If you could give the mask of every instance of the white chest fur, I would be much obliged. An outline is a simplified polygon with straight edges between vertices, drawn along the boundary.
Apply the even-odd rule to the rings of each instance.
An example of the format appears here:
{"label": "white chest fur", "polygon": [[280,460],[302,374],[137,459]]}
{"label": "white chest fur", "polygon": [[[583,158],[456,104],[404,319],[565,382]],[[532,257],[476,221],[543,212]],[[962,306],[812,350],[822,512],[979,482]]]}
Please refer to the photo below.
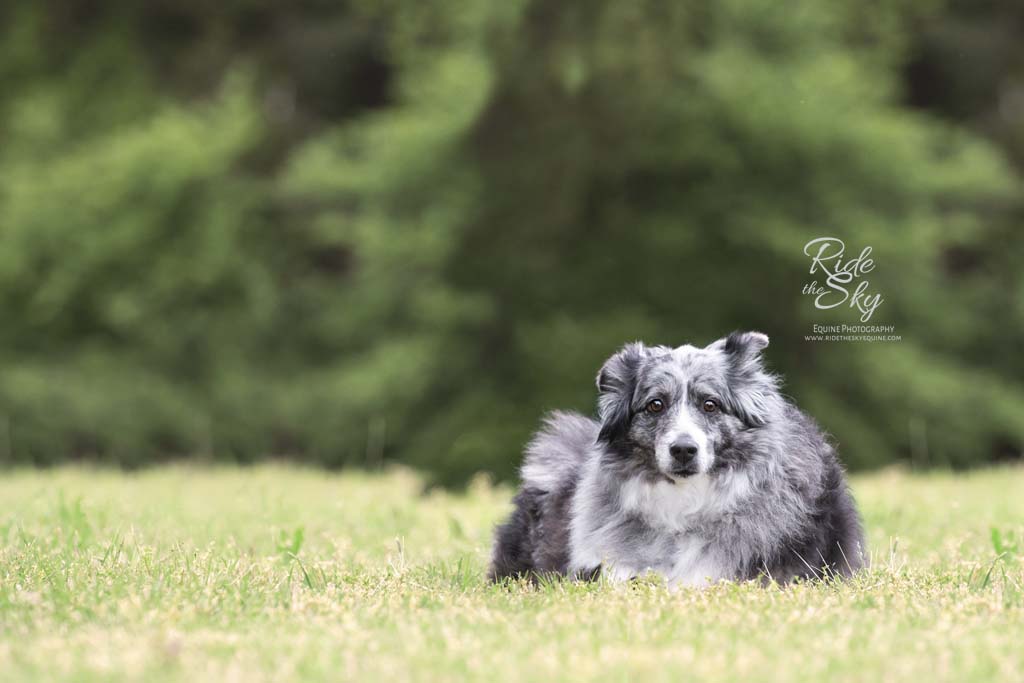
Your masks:
{"label": "white chest fur", "polygon": [[[625,580],[651,572],[662,575],[671,585],[698,586],[731,577],[732,569],[721,562],[722,553],[716,553],[706,540],[691,528],[696,515],[704,519],[723,514],[733,508],[750,493],[750,483],[744,473],[727,473],[712,479],[706,475],[698,475],[675,483],[668,481],[653,482],[637,477],[624,482],[619,490],[618,510],[610,510],[593,491],[603,484],[596,469],[589,469],[581,480],[573,505],[573,517],[570,534],[570,571],[590,569],[600,565],[604,574],[614,580]],[[648,540],[652,548],[661,549],[653,556],[647,552],[638,553],[634,543],[626,542],[614,530],[625,517],[641,517],[650,529]]]}

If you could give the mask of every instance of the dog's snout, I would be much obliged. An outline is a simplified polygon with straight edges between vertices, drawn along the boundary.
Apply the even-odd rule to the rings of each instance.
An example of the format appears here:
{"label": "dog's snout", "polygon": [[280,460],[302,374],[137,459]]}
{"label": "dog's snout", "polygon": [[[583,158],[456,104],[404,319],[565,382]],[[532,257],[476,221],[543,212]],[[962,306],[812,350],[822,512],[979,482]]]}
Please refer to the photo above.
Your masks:
{"label": "dog's snout", "polygon": [[670,455],[678,462],[683,465],[689,465],[698,453],[698,445],[695,439],[690,436],[682,436],[675,441],[669,448]]}

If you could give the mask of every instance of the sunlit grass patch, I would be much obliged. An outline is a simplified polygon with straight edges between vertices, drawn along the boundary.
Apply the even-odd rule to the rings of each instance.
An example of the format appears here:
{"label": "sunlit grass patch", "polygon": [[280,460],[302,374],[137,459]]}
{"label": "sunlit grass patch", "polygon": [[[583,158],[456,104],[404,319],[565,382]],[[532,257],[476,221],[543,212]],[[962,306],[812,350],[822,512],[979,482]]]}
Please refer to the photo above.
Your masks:
{"label": "sunlit grass patch", "polygon": [[1011,680],[1023,671],[1024,585],[1020,540],[1024,535],[1024,471],[1005,469],[963,475],[914,475],[892,470],[853,478],[869,531],[873,567],[850,580],[764,587],[757,583],[721,584],[705,590],[669,590],[653,577],[627,584],[558,582],[489,584],[483,579],[493,526],[509,509],[510,490],[478,480],[463,494],[427,489],[411,472],[331,475],[315,470],[270,466],[252,469],[167,467],[132,474],[74,469],[9,472],[0,483],[0,670],[5,681],[63,678],[71,680],[499,680]]}

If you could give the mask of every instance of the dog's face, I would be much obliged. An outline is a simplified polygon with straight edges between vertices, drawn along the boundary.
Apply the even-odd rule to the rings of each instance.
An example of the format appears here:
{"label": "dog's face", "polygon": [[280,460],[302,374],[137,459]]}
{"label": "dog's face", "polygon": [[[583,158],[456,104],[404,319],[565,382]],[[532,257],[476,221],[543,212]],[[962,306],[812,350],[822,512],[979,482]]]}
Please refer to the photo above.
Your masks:
{"label": "dog's face", "polygon": [[768,337],[758,332],[736,332],[701,349],[687,345],[673,349],[668,347],[647,347],[639,343],[629,344],[609,359],[602,368],[597,379],[599,391],[600,440],[606,443],[623,458],[622,465],[659,478],[675,481],[697,474],[714,472],[729,460],[729,449],[739,433],[764,426],[778,405],[777,380],[763,369],[760,353],[768,344]]}

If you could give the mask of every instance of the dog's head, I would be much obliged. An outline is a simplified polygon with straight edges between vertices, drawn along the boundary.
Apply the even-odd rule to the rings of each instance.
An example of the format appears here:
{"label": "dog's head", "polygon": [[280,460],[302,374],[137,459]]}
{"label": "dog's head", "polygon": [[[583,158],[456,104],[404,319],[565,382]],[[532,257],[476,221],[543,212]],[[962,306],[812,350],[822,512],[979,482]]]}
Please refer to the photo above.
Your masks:
{"label": "dog's head", "polygon": [[598,440],[607,444],[629,464],[652,475],[677,480],[693,475],[711,472],[721,464],[719,454],[732,443],[739,432],[761,428],[777,414],[781,403],[776,378],[765,370],[761,356],[770,339],[760,332],[736,332],[703,348],[686,345],[677,348],[644,346],[641,342],[628,344],[605,363],[596,378],[599,391],[598,410],[601,426]]}

